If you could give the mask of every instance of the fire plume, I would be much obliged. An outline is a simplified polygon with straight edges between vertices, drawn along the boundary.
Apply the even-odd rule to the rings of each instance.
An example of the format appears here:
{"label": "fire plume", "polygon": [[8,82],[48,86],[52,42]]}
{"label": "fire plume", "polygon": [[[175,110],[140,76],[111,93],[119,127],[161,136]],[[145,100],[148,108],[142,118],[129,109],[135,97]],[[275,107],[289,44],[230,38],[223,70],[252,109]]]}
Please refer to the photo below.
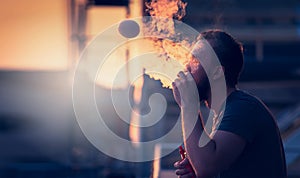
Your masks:
{"label": "fire plume", "polygon": [[[178,72],[184,70],[187,63],[191,57],[190,53],[194,42],[196,37],[190,38],[189,33],[185,33],[184,29],[180,29],[183,23],[180,21],[186,14],[186,9],[187,3],[183,2],[180,0],[153,0],[146,4],[147,10],[151,17],[146,21],[145,20],[143,30],[145,37],[146,35],[159,55],[160,60],[156,60],[157,69],[161,69],[161,66],[171,65],[167,68],[170,69],[167,74],[163,75],[150,73],[147,66],[145,66],[145,73],[149,74],[153,78],[162,82],[163,87],[172,88],[171,82],[175,79]],[[152,65],[151,71],[155,70]]]}

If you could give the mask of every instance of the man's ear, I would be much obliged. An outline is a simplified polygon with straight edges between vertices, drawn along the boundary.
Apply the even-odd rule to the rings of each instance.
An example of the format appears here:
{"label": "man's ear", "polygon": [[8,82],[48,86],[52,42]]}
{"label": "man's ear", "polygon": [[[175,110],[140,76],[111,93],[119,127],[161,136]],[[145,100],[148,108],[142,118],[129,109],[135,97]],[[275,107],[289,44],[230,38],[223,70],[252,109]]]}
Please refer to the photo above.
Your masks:
{"label": "man's ear", "polygon": [[224,77],[225,68],[222,66],[218,66],[214,69],[213,74],[213,80],[216,80],[221,78]]}

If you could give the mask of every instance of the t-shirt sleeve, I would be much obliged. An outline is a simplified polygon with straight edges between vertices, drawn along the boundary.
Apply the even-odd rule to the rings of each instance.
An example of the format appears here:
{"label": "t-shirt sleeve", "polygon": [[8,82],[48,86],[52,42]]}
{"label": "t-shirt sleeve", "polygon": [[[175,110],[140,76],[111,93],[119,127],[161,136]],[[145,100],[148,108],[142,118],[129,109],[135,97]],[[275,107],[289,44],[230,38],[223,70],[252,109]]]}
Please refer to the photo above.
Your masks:
{"label": "t-shirt sleeve", "polygon": [[221,119],[220,124],[217,130],[227,131],[235,134],[240,136],[246,140],[248,142],[252,142],[256,134],[258,128],[257,121],[256,108],[254,104],[250,102],[246,101],[239,101],[237,102],[231,103],[226,109],[222,118]]}

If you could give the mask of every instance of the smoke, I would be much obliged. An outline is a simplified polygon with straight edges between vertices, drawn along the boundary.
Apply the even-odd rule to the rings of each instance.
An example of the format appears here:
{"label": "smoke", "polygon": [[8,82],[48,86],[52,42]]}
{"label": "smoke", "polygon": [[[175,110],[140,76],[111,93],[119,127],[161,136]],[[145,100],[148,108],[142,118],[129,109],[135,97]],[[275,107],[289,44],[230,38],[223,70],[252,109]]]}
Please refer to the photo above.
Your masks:
{"label": "smoke", "polygon": [[[153,0],[146,4],[146,10],[150,15],[151,17],[143,22],[143,32],[144,34],[157,52],[159,60],[155,60],[155,65],[144,65],[146,75],[147,73],[150,77],[161,81],[163,86],[167,88],[172,88],[171,82],[175,79],[178,72],[184,70],[186,65],[191,57],[190,53],[193,45],[196,40],[194,36],[189,33],[181,28],[183,24],[180,20],[186,15],[186,9],[187,3],[183,2],[180,0]],[[164,70],[165,71],[164,75],[157,73],[153,73],[156,69],[160,71]]]}

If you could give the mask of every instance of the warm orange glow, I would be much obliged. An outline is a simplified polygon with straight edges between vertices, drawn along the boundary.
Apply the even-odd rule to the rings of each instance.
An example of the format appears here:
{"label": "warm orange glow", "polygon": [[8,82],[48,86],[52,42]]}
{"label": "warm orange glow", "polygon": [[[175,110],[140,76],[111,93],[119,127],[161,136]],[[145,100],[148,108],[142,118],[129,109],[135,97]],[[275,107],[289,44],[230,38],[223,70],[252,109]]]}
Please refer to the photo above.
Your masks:
{"label": "warm orange glow", "polygon": [[[102,49],[107,49],[107,44],[112,43],[121,36],[114,31],[109,28],[114,25],[118,25],[118,23],[126,18],[126,11],[125,7],[92,7],[88,9],[87,15],[86,34],[88,38],[87,47],[88,47],[89,42],[102,32],[106,30],[108,35],[104,37],[100,40],[96,41],[97,45]],[[120,70],[125,65],[126,61],[126,47],[124,46],[113,52],[105,60],[103,66],[90,66],[87,63],[87,72],[89,72],[92,68],[97,67],[99,72],[96,79],[96,83],[108,88],[112,87],[115,82],[117,88],[127,87],[128,81],[128,76],[126,70]],[[95,80],[95,77],[90,79]],[[86,62],[89,63],[89,61]]]}
{"label": "warm orange glow", "polygon": [[161,17],[166,18],[174,18],[180,20],[185,16],[185,10],[187,3],[185,3],[180,0],[160,0],[156,1],[152,0],[152,1],[146,4],[149,12],[151,16]]}
{"label": "warm orange glow", "polygon": [[182,34],[176,31],[175,27],[175,23],[174,19],[181,20],[185,15],[185,10],[187,3],[184,3],[180,0],[161,0],[157,1],[153,0],[147,4],[148,11],[151,16],[156,17],[152,19],[144,25],[144,31],[147,36],[152,36],[150,40],[160,56],[161,60],[157,62],[157,67],[158,71],[166,71],[167,76],[162,75],[158,74],[154,74],[148,73],[148,68],[146,68],[146,73],[150,75],[152,78],[161,80],[164,87],[172,88],[171,82],[175,79],[178,72],[183,70],[189,59],[190,55],[190,51],[192,46],[192,42]]}
{"label": "warm orange glow", "polygon": [[[105,59],[105,63],[98,70],[97,83],[103,86],[110,87],[114,86],[114,88],[125,87],[129,84],[134,84],[135,86],[140,88],[142,82],[137,82],[136,77],[142,73],[143,68],[146,69],[146,73],[152,77],[161,80],[164,87],[171,87],[171,83],[177,76],[178,72],[184,69],[184,66],[188,59],[189,49],[184,48],[189,45],[187,41],[174,42],[170,40],[144,39],[140,39],[129,43],[115,50]],[[161,17],[168,17],[167,22],[163,21],[155,21],[154,24],[145,24],[144,31],[147,35],[156,35],[156,33],[166,33],[166,37],[176,36],[174,29],[174,24],[173,17],[180,20],[185,14],[185,10],[186,4],[179,0],[168,1],[170,0],[161,0],[163,1],[152,2],[148,4],[149,11],[151,15]],[[126,9],[123,7],[93,7],[88,9],[87,20],[87,26],[86,30],[89,40],[93,39],[97,35],[103,31],[125,19],[126,15]],[[104,49],[110,43],[120,34],[115,34],[115,30],[110,32],[112,33],[100,41],[97,41],[97,45]],[[132,13],[134,16],[138,16],[140,7],[139,1],[133,1],[133,4],[136,4],[135,8],[131,7]],[[136,61],[130,64],[126,64],[127,61],[132,59]],[[88,66],[86,70],[92,70],[90,69],[96,66]],[[129,50],[129,56],[126,57],[126,50]],[[161,54],[162,61],[157,54]]]}
{"label": "warm orange glow", "polygon": [[47,1],[33,0],[23,0],[21,1],[1,1],[0,10],[0,21],[1,25],[0,32],[0,37],[1,41],[0,46],[0,68],[5,69],[36,70],[60,70],[68,68],[68,48],[70,36],[68,32],[68,17],[67,15],[68,1],[56,0]]}
{"label": "warm orange glow", "polygon": [[[118,23],[126,18],[126,8],[124,7],[101,7],[93,6],[95,7],[90,7],[88,11],[87,12],[87,23],[86,32],[89,38],[90,39],[94,37],[111,26]],[[115,35],[117,34],[112,34],[112,38]]]}

